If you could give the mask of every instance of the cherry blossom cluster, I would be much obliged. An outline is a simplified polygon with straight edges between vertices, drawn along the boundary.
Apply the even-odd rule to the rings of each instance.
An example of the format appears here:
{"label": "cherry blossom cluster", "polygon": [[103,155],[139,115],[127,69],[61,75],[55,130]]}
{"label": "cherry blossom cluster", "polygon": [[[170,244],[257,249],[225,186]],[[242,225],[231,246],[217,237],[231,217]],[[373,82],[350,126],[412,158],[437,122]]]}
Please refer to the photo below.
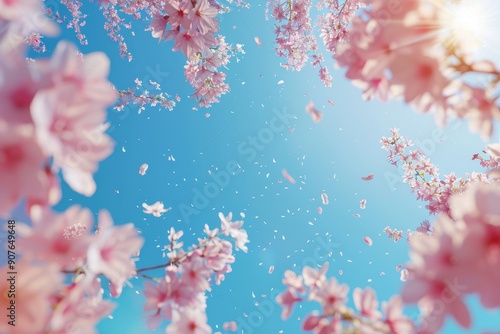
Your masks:
{"label": "cherry blossom cluster", "polygon": [[[500,73],[493,63],[486,61],[473,61],[470,39],[462,31],[461,23],[456,21],[455,13],[446,0],[424,0],[396,2],[381,0],[366,1],[369,6],[360,14],[353,17],[351,28],[345,38],[346,42],[337,45],[334,57],[339,65],[346,68],[346,77],[364,90],[363,96],[367,99],[377,96],[383,101],[401,97],[422,112],[434,111],[438,122],[444,125],[448,117],[468,118],[471,131],[480,132],[483,138],[488,138],[492,135],[494,119],[500,118],[500,110],[496,103],[491,87],[499,83]],[[482,74],[489,83],[473,84],[467,82],[466,77],[470,73]]]}
{"label": "cherry blossom cluster", "polygon": [[400,163],[404,172],[403,181],[409,184],[411,191],[417,195],[417,199],[427,202],[426,208],[431,214],[442,213],[450,214],[450,212],[448,200],[452,194],[459,193],[464,191],[469,182],[476,181],[487,183],[491,182],[487,175],[482,173],[476,173],[468,174],[466,179],[456,177],[454,173],[444,175],[444,179],[440,179],[438,169],[423,153],[420,149],[417,149],[407,152],[407,148],[412,147],[414,143],[400,135],[398,129],[391,129],[391,137],[382,137],[381,142],[382,148],[389,153],[387,161],[396,166]]}
{"label": "cherry blossom cluster", "polygon": [[[219,31],[218,20],[214,18],[220,13],[229,12],[229,7],[225,6],[214,0],[170,0],[159,3],[152,0],[137,1],[133,0],[105,0],[98,2],[106,21],[104,28],[112,40],[118,43],[120,55],[130,61],[134,58],[129,51],[121,29],[132,29],[132,24],[122,18],[122,14],[132,16],[134,20],[150,20],[150,26],[145,30],[150,30],[153,37],[164,41],[173,40],[174,44],[172,51],[182,51],[188,60],[185,74],[187,79],[196,90],[192,97],[198,100],[200,106],[209,107],[211,103],[218,102],[218,98],[229,91],[229,86],[224,82],[226,75],[218,70],[220,66],[225,66],[236,52],[244,53],[239,44],[235,50],[225,42],[224,36],[214,36]],[[121,111],[127,104],[139,105],[139,112],[143,111],[146,105],[172,109],[181,98],[171,99],[169,94],[161,92],[156,94],[142,88],[142,84],[136,79],[135,89],[119,90],[120,103],[114,108]],[[69,19],[58,11],[54,11],[50,8],[45,9],[49,16],[58,23],[66,23],[67,28],[73,28],[77,36],[82,44],[88,44],[86,37],[81,31],[81,27],[85,25],[86,14],[81,11],[82,3],[78,0],[61,0],[62,4],[67,8],[71,18]],[[30,44],[39,49],[43,49],[40,40],[40,35],[28,35],[30,39]],[[228,1],[234,5],[249,8],[248,2],[240,1]],[[158,82],[149,82],[155,89],[161,91]]]}
{"label": "cherry blossom cluster", "polygon": [[320,35],[327,50],[333,54],[335,54],[337,45],[346,41],[347,35],[349,31],[351,22],[357,10],[366,7],[366,1],[346,0],[340,5],[338,0],[320,0],[317,6],[317,10],[326,10],[326,12],[318,17],[318,24],[321,32]]}
{"label": "cherry blossom cluster", "polygon": [[198,105],[202,107],[210,107],[212,103],[217,103],[220,96],[229,92],[229,85],[225,82],[226,74],[219,71],[219,67],[226,67],[231,57],[235,56],[238,62],[238,54],[245,54],[241,44],[237,44],[235,48],[225,42],[225,38],[219,34],[216,40],[214,47],[208,49],[203,53],[199,53],[188,60],[185,66],[185,75],[191,86],[195,88],[195,93],[191,96],[198,101]]}
{"label": "cherry blossom cluster", "polygon": [[311,22],[310,11],[313,2],[309,0],[302,1],[290,0],[285,1],[275,0],[267,2],[267,7],[271,7],[271,15],[277,22],[274,31],[277,45],[275,49],[277,55],[286,60],[281,66],[287,69],[291,69],[295,71],[300,71],[306,64],[310,56],[312,59],[311,64],[315,67],[319,65],[319,72],[320,78],[325,86],[332,86],[332,78],[328,71],[327,67],[323,65],[324,59],[321,53],[318,49],[318,45]]}
{"label": "cherry blossom cluster", "polygon": [[[173,51],[182,51],[187,58],[187,64],[185,68],[185,75],[187,80],[195,90],[192,98],[196,99],[200,107],[210,107],[212,103],[219,102],[218,97],[229,92],[229,85],[225,82],[226,74],[218,70],[221,67],[225,67],[229,63],[229,59],[237,53],[244,53],[239,43],[235,49],[225,42],[225,37],[221,35],[214,36],[219,31],[218,22],[215,18],[222,8],[215,1],[201,0],[194,1],[188,0],[171,0],[166,2],[162,10],[153,14],[150,28],[153,37],[164,41],[174,40]],[[238,5],[246,6],[243,2]]]}
{"label": "cherry blossom cluster", "polygon": [[[114,226],[108,211],[99,212],[99,233],[91,234],[93,227],[93,216],[90,210],[74,205],[62,213],[56,214],[46,207],[36,205],[31,207],[30,213],[31,225],[19,223],[18,228],[19,237],[16,248],[23,259],[16,266],[17,270],[23,274],[19,276],[18,287],[20,293],[17,302],[20,318],[15,327],[10,326],[5,322],[0,323],[0,332],[17,334],[32,333],[96,333],[95,326],[98,321],[109,314],[115,307],[113,303],[103,299],[103,290],[100,276],[104,276],[109,283],[112,296],[116,297],[120,295],[124,283],[135,274],[135,257],[144,243],[132,224]],[[69,231],[74,229],[77,221],[79,233],[72,238],[66,237]],[[3,281],[0,285],[0,291],[9,290]],[[71,274],[71,282],[64,280],[65,274]],[[5,273],[9,270],[4,266],[0,270]]]}
{"label": "cherry blossom cluster", "polygon": [[[147,299],[144,312],[153,312],[148,318],[148,326],[151,330],[158,328],[164,319],[171,321],[166,330],[166,334],[176,334],[180,333],[191,334],[208,334],[212,332],[207,323],[206,310],[206,298],[205,291],[210,290],[211,282],[219,285],[227,273],[232,271],[230,264],[236,260],[232,252],[232,244],[227,240],[221,238],[221,236],[229,236],[234,240],[236,250],[240,249],[247,253],[248,236],[246,231],[242,229],[243,221],[231,222],[232,216],[231,212],[226,218],[222,213],[218,213],[221,220],[221,227],[210,230],[207,224],[204,229],[207,238],[198,238],[198,245],[193,245],[191,250],[185,252],[182,248],[184,244],[180,239],[184,235],[182,231],[176,231],[171,227],[168,239],[170,243],[166,247],[169,260],[166,264],[138,270],[138,274],[151,279],[157,283],[146,282],[144,293]],[[165,274],[160,278],[154,278],[142,274],[142,272],[165,267]]]}
{"label": "cherry blossom cluster", "polygon": [[328,262],[319,270],[306,266],[302,270],[302,274],[298,275],[290,270],[285,271],[283,283],[288,289],[277,297],[277,302],[283,307],[282,318],[285,319],[289,317],[295,304],[304,300],[319,302],[321,306],[321,312],[314,311],[307,315],[301,326],[304,331],[312,331],[318,334],[341,333],[376,333],[399,334],[410,334],[414,332],[415,326],[409,318],[402,314],[403,308],[403,303],[400,296],[394,296],[387,302],[382,303],[382,312],[378,310],[379,305],[375,291],[368,287],[363,290],[357,287],[353,292],[353,298],[356,311],[346,306],[349,287],[345,284],[339,284],[334,277],[326,278],[326,273],[328,269]]}
{"label": "cherry blossom cluster", "polygon": [[[208,0],[197,0],[192,2],[191,0],[168,0],[162,8],[162,13],[154,13],[151,24],[152,36],[161,40],[174,40],[174,44],[173,51],[181,50],[188,59],[197,53],[203,52],[208,48],[215,44],[214,34],[218,32],[218,21],[214,19],[218,12],[217,8],[211,6]],[[166,29],[168,24],[170,29]]]}
{"label": "cherry blossom cluster", "polygon": [[450,200],[451,219],[448,215],[440,215],[434,225],[433,235],[416,239],[410,243],[410,261],[407,265],[409,276],[402,292],[403,300],[407,303],[418,303],[422,316],[421,326],[418,332],[424,334],[437,333],[443,325],[445,318],[451,315],[463,328],[470,328],[471,318],[464,299],[467,295],[477,294],[482,305],[487,308],[500,308],[500,294],[496,288],[500,275],[500,213],[498,204],[500,200],[500,190],[496,184],[487,184],[479,182],[472,182],[465,193],[453,195]]}
{"label": "cherry blossom cluster", "polygon": [[24,50],[17,47],[0,53],[0,145],[0,216],[7,216],[22,198],[26,198],[28,206],[36,204],[53,205],[60,201],[61,192],[57,175],[62,171],[62,177],[73,190],[87,196],[94,194],[96,187],[93,176],[98,167],[98,163],[110,155],[114,146],[110,138],[105,132],[108,126],[105,122],[107,116],[106,108],[115,102],[117,95],[115,90],[107,79],[110,65],[109,59],[103,53],[97,52],[84,56],[70,43],[61,41],[50,59],[41,59],[28,63],[24,59]]}
{"label": "cherry blossom cluster", "polygon": [[396,242],[400,240],[401,238],[405,238],[403,236],[403,232],[402,230],[392,229],[388,226],[384,228],[384,231],[390,239],[394,240],[394,242]]}
{"label": "cherry blossom cluster", "polygon": [[[144,241],[132,224],[115,226],[108,212],[104,210],[98,214],[98,227],[94,230],[93,216],[90,210],[75,205],[60,214],[53,212],[47,207],[35,205],[30,208],[31,225],[19,223],[17,248],[22,259],[15,267],[22,272],[16,287],[23,292],[18,299],[20,319],[14,330],[5,322],[0,323],[0,331],[16,334],[33,333],[96,333],[95,325],[114,310],[115,305],[104,297],[104,282],[109,282],[109,291],[112,297],[120,297],[124,284],[132,277],[141,276],[152,280],[157,283],[146,282],[144,294],[147,299],[144,312],[155,311],[148,318],[148,326],[152,329],[157,328],[164,319],[172,321],[166,329],[167,334],[177,333],[213,333],[207,324],[205,291],[209,290],[212,283],[219,285],[227,273],[231,272],[231,265],[235,260],[232,250],[232,243],[221,236],[227,236],[234,240],[236,250],[247,252],[248,234],[242,227],[243,221],[231,221],[232,215],[219,214],[222,227],[211,230],[205,225],[206,238],[199,238],[189,251],[183,251],[182,232],[171,228],[168,238],[168,263],[136,270],[136,261]],[[165,267],[165,274],[160,278],[152,278],[142,272]],[[0,282],[0,293],[9,290],[8,281]],[[6,274],[8,270],[5,265],[0,271]],[[227,324],[233,329],[235,324]]]}

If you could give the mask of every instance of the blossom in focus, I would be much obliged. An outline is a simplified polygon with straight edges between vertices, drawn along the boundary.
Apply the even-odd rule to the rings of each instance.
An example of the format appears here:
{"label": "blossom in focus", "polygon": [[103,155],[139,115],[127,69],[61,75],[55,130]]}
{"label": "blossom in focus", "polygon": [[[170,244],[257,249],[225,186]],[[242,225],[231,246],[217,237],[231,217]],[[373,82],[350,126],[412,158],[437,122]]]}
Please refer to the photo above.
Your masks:
{"label": "blossom in focus", "polygon": [[147,214],[151,214],[156,217],[160,217],[162,214],[167,212],[171,210],[171,207],[165,209],[163,203],[158,201],[151,205],[146,204],[148,203],[143,203],[142,205],[144,209],[143,212]]}

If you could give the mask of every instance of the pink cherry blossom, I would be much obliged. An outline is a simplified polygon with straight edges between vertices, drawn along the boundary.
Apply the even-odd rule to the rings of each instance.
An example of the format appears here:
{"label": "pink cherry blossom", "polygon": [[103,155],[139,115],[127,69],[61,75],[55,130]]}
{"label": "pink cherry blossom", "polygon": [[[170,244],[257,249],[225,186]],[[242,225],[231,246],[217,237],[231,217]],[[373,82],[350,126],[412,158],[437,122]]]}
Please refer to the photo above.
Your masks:
{"label": "pink cherry blossom", "polygon": [[156,13],[153,16],[150,27],[152,31],[152,37],[161,39],[158,41],[160,42],[164,35],[167,28],[167,24],[169,21],[169,16],[167,15],[163,15]]}
{"label": "pink cherry blossom", "polygon": [[403,303],[401,297],[397,296],[393,296],[388,302],[383,302],[382,307],[383,310],[386,315],[385,323],[389,326],[391,333],[398,334],[409,334],[414,333],[415,327],[412,321],[406,316],[402,314],[403,308]]}
{"label": "pink cherry blossom", "polygon": [[[91,212],[76,205],[74,205],[61,214],[56,214],[52,212],[47,208],[39,206],[32,207],[30,216],[32,223],[32,227],[22,224],[19,225],[19,230],[20,238],[18,242],[19,250],[29,259],[44,261],[44,262],[56,264],[62,269],[74,269],[83,265],[86,255],[87,249],[94,238],[89,233],[93,225],[93,218]],[[75,223],[80,224],[85,232],[77,238],[65,238],[64,236],[69,228]]]}
{"label": "pink cherry blossom", "polygon": [[294,304],[302,300],[302,298],[298,297],[295,292],[294,290],[288,289],[285,292],[277,296],[276,300],[283,308],[283,310],[281,316],[282,319],[287,319],[290,315],[293,309]]}
{"label": "pink cherry blossom", "polygon": [[[286,291],[275,299],[283,308],[282,318],[285,319],[289,316],[294,305],[305,300],[306,295],[309,301],[319,302],[321,306],[321,313],[315,310],[308,314],[302,324],[303,330],[321,334],[349,332],[372,333],[384,332],[385,333],[410,334],[414,333],[414,325],[412,321],[402,314],[402,302],[399,296],[392,297],[389,303],[382,303],[382,308],[386,316],[385,320],[379,310],[375,292],[369,288],[363,290],[356,288],[353,293],[354,303],[359,313],[346,306],[347,296],[349,288],[346,284],[339,284],[335,278],[326,279],[325,270],[328,264],[324,264],[321,272],[308,267],[303,267],[303,276],[295,276],[291,271],[286,271],[283,282],[287,287]],[[302,286],[301,278],[310,282],[305,285],[309,287],[308,291]],[[300,290],[293,287],[300,286]],[[311,285],[310,281],[316,282]]]}
{"label": "pink cherry blossom", "polygon": [[154,330],[159,327],[162,321],[163,321],[161,313],[165,312],[169,316],[166,318],[171,318],[171,312],[170,305],[168,302],[168,294],[169,288],[165,279],[161,279],[156,286],[153,282],[145,281],[145,288],[143,292],[146,299],[146,303],[143,309],[145,312],[156,311],[148,317],[147,323],[150,330]]}
{"label": "pink cherry blossom", "polygon": [[243,224],[243,221],[232,222],[232,216],[231,212],[226,218],[222,213],[219,213],[219,217],[221,220],[221,232],[225,235],[229,235],[235,240],[235,244],[236,250],[240,249],[247,253],[248,249],[247,246],[244,245],[249,242],[247,232],[241,228]]}
{"label": "pink cherry blossom", "polygon": [[175,51],[179,50],[183,52],[185,56],[189,59],[195,54],[199,52],[203,52],[205,49],[205,38],[199,33],[195,31],[187,30],[183,30],[178,33],[174,39],[175,43],[172,50]]}
{"label": "pink cherry blossom", "polygon": [[132,224],[117,226],[113,226],[111,217],[107,211],[101,211],[99,214],[99,221],[106,221],[107,227],[101,230],[94,241],[90,245],[87,252],[87,259],[90,272],[96,275],[103,273],[120,291],[124,281],[135,273],[135,262],[131,257],[139,251],[143,244],[144,240],[140,237]]}
{"label": "pink cherry blossom", "polygon": [[195,6],[191,12],[190,10],[189,16],[191,23],[191,29],[199,31],[203,36],[211,31],[217,31],[217,21],[213,18],[218,15],[218,10],[213,6],[211,6],[208,0],[197,0]]}
{"label": "pink cherry blossom", "polygon": [[206,315],[202,312],[196,311],[189,308],[182,312],[182,315],[180,314],[173,319],[175,319],[171,325],[167,327],[166,334],[176,334],[180,333],[189,334],[211,334],[212,332],[211,328],[208,326],[207,321]]}
{"label": "pink cherry blossom", "polygon": [[0,118],[12,124],[18,123],[21,124],[32,124],[31,109],[31,104],[36,93],[44,84],[43,78],[38,71],[28,67],[21,59],[22,56],[14,53],[8,53],[3,56],[5,59],[0,60],[0,101],[2,105],[0,112]]}
{"label": "pink cherry blossom", "polygon": [[97,169],[98,162],[110,155],[113,147],[110,137],[103,132],[108,128],[103,123],[106,117],[105,108],[111,104],[116,98],[116,93],[106,79],[109,69],[109,61],[106,56],[100,53],[90,54],[82,59],[78,56],[76,48],[70,44],[61,42],[58,46],[54,55],[50,62],[39,64],[43,68],[48,69],[51,83],[47,87],[36,94],[31,104],[31,115],[36,128],[37,137],[46,155],[54,157],[54,165],[62,170],[64,179],[76,191],[88,196],[92,195],[97,189],[92,175]]}
{"label": "pink cherry blossom", "polygon": [[45,158],[36,140],[33,127],[30,125],[9,125],[0,119],[0,183],[2,186],[0,189],[0,216],[6,217],[22,198],[26,198],[30,201],[35,202],[46,202],[46,197],[50,187],[50,179],[42,168],[45,162]]}
{"label": "pink cherry blossom", "polygon": [[314,298],[322,305],[323,311],[324,313],[329,314],[341,310],[345,303],[347,299],[347,294],[349,290],[348,286],[344,284],[338,284],[338,282],[335,278],[331,277],[325,282],[323,286],[319,288]]}
{"label": "pink cherry blossom", "polygon": [[78,275],[73,283],[65,288],[64,292],[56,297],[57,304],[49,324],[50,331],[56,333],[73,332],[79,330],[89,333],[96,333],[95,326],[100,319],[110,314],[114,310],[115,305],[108,301],[103,299],[103,290],[101,284],[101,280],[91,275]]}
{"label": "pink cherry blossom", "polygon": [[205,264],[202,258],[194,257],[189,261],[183,263],[180,270],[184,283],[188,285],[197,291],[203,291],[209,289],[209,285],[208,280],[211,274],[210,270]]}
{"label": "pink cherry blossom", "polygon": [[376,292],[370,288],[367,288],[363,290],[359,288],[355,288],[353,292],[353,298],[355,306],[359,310],[361,315],[365,316],[372,319],[381,319],[381,314],[378,310],[378,302],[376,298]]}
{"label": "pink cherry blossom", "polygon": [[169,23],[174,30],[181,26],[185,29],[190,29],[191,22],[189,18],[189,14],[193,8],[191,1],[183,0],[170,0],[165,3],[164,9],[165,13],[169,16]]}

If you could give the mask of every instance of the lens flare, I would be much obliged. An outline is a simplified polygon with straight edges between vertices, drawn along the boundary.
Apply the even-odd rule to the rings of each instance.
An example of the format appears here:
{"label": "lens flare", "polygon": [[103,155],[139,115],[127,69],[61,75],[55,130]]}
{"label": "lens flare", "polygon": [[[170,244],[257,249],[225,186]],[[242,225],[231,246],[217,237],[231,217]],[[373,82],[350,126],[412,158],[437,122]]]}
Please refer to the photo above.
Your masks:
{"label": "lens flare", "polygon": [[462,50],[468,52],[472,52],[477,51],[481,48],[487,47],[492,38],[495,31],[498,31],[498,4],[487,1],[461,0],[460,2],[447,6],[444,23],[446,30],[450,32],[451,41]]}

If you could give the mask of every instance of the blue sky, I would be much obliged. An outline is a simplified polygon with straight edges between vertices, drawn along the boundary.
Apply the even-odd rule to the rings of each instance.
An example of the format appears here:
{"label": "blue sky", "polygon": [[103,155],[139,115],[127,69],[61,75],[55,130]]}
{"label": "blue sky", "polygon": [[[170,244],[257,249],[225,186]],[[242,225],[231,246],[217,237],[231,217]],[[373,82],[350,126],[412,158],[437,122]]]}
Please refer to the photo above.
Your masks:
{"label": "blue sky", "polygon": [[[461,121],[454,122],[446,129],[438,130],[432,115],[418,114],[399,101],[386,103],[362,101],[360,91],[343,78],[343,72],[333,70],[333,59],[326,59],[334,78],[333,88],[324,88],[315,69],[308,67],[299,72],[289,72],[279,66],[279,61],[273,50],[272,22],[264,19],[264,2],[258,2],[249,9],[236,9],[221,18],[221,32],[229,43],[242,43],[246,52],[238,63],[233,59],[225,73],[232,90],[210,109],[193,110],[195,103],[187,97],[193,92],[183,75],[184,55],[171,52],[172,43],[157,43],[144,28],[146,23],[134,22],[135,37],[125,30],[124,35],[135,60],[129,62],[119,57],[117,46],[104,34],[102,17],[94,4],[85,4],[82,9],[89,14],[84,30],[90,45],[79,48],[82,52],[103,51],[112,59],[110,79],[119,90],[131,87],[135,78],[159,77],[163,90],[173,95],[178,93],[182,99],[173,111],[149,108],[139,115],[134,106],[120,113],[110,109],[108,120],[112,126],[109,132],[116,144],[115,153],[102,163],[96,176],[97,192],[91,199],[78,195],[63,184],[63,200],[55,209],[62,210],[73,204],[81,204],[96,213],[101,209],[109,209],[117,225],[133,222],[146,240],[137,265],[143,267],[163,262],[161,250],[167,242],[167,231],[172,227],[185,231],[185,243],[190,244],[201,236],[204,224],[219,227],[218,212],[246,213],[245,225],[250,241],[248,254],[238,251],[232,273],[209,293],[208,308],[209,323],[214,330],[224,322],[234,320],[246,328],[245,333],[299,333],[300,321],[313,304],[295,309],[291,318],[285,322],[280,319],[281,310],[271,296],[284,289],[281,280],[286,269],[301,270],[302,266],[330,263],[329,275],[353,288],[371,286],[381,301],[400,291],[401,283],[395,267],[408,261],[408,246],[403,240],[395,244],[382,233],[385,226],[406,230],[429,218],[422,202],[417,202],[407,186],[400,181],[397,168],[386,163],[386,152],[380,148],[380,137],[390,135],[389,128],[400,128],[400,133],[421,146],[443,174],[454,171],[462,177],[465,172],[484,171],[470,158],[487,144],[468,131],[467,124]],[[144,317],[143,279],[131,279],[132,287],[125,288],[111,319],[104,319],[98,326],[99,333],[146,333]],[[215,182],[213,175],[228,171],[228,162],[231,167],[236,163],[241,167],[218,190],[218,194],[187,216],[181,209],[191,205],[198,194]],[[476,300],[471,298],[475,334],[481,329],[498,330],[500,326],[500,312],[489,313],[479,308]],[[158,218],[142,213],[142,202],[150,204],[159,201],[174,209]],[[323,122],[315,124],[303,109],[311,99],[324,114]],[[249,138],[260,136],[267,139],[254,154],[249,151]],[[295,185],[277,182],[284,167],[298,181]],[[317,213],[323,191],[329,195],[330,204],[323,207],[323,215]],[[449,322],[443,333],[465,333]],[[137,171],[142,163],[150,165],[146,175],[141,177]],[[62,38],[76,41],[73,32],[63,29]],[[373,247],[368,247],[363,241],[364,235],[373,238]],[[374,181],[367,182],[359,179],[371,173],[375,175]],[[367,199],[366,210],[359,210],[360,199]],[[254,35],[263,40],[260,49],[254,41]],[[57,40],[47,40],[50,51]],[[154,333],[164,333],[165,323]],[[267,274],[270,265],[275,266],[274,273]],[[413,317],[416,311],[410,308],[407,313]],[[335,102],[334,108],[326,101],[330,99]],[[288,118],[280,119],[278,115],[289,114]]]}

